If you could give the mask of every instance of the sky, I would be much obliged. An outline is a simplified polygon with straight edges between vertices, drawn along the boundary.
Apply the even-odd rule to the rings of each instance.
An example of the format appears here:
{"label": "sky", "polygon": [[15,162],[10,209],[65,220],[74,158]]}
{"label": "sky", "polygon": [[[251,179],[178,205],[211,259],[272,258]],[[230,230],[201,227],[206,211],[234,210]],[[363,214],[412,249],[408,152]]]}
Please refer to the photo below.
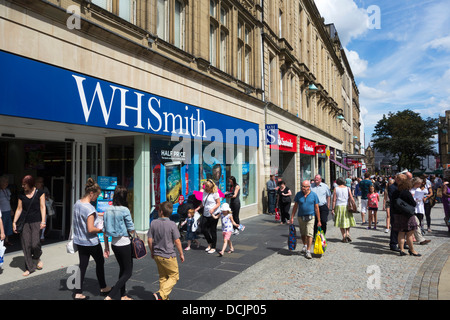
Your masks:
{"label": "sky", "polygon": [[366,147],[371,140],[375,125],[386,114],[409,109],[420,114],[423,119],[444,116],[446,110],[450,110],[450,0],[314,0],[326,24],[334,23],[347,56],[359,90],[361,115],[365,136],[364,143]]}

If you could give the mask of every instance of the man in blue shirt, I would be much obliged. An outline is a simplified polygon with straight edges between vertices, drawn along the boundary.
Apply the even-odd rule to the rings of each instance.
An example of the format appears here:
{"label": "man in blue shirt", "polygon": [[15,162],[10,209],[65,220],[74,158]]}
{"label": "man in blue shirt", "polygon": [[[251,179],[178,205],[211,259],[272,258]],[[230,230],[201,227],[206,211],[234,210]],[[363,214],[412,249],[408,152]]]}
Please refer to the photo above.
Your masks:
{"label": "man in blue shirt", "polygon": [[[327,184],[323,183],[322,180],[321,175],[317,174],[314,179],[314,183],[311,186],[311,191],[317,194],[319,201],[320,220],[324,234],[326,234],[328,217],[331,198],[331,192]],[[317,224],[318,220],[316,220],[314,230],[314,236],[317,232],[318,228]]]}
{"label": "man in blue shirt", "polygon": [[299,226],[303,247],[301,252],[305,253],[307,260],[312,258],[310,251],[314,234],[314,223],[316,218],[318,222],[317,225],[321,227],[319,207],[319,199],[316,193],[312,192],[309,179],[302,182],[301,191],[296,194],[294,201],[295,202],[291,216],[290,223],[293,224],[293,220],[296,213],[298,218]]}

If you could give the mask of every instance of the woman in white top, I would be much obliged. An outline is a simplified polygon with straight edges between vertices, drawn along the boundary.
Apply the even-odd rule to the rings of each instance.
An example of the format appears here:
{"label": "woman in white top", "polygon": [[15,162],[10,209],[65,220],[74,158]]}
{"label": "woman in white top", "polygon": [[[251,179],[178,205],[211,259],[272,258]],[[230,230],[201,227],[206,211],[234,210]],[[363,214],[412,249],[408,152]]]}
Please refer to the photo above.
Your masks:
{"label": "woman in white top", "polygon": [[413,186],[410,192],[416,202],[415,215],[416,222],[419,227],[414,230],[414,238],[422,245],[428,244],[431,240],[425,239],[422,233],[421,226],[425,211],[424,203],[427,199],[428,194],[428,190],[426,188],[422,188],[423,180],[418,177],[414,177],[412,183]]}
{"label": "woman in white top", "polygon": [[347,207],[349,198],[354,201],[353,196],[349,188],[347,187],[343,178],[337,178],[336,182],[338,186],[334,190],[333,195],[332,214],[335,215],[335,226],[340,228],[343,239],[342,240],[344,243],[352,241],[350,235],[350,227],[356,226],[355,220],[352,213],[348,211]]}
{"label": "woman in white top", "polygon": [[205,238],[208,243],[208,246],[205,251],[210,254],[214,253],[216,251],[217,235],[217,226],[218,220],[214,219],[211,215],[216,215],[220,213],[220,197],[218,193],[218,189],[214,182],[210,179],[208,179],[205,184],[204,187],[202,203],[196,210],[197,211],[203,208],[203,216],[201,229],[203,234]]}

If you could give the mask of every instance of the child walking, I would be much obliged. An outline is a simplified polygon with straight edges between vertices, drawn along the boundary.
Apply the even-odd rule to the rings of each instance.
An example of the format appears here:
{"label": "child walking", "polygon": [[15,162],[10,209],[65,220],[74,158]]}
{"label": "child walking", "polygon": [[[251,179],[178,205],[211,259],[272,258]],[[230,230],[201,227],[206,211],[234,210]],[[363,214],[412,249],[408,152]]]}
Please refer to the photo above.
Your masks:
{"label": "child walking", "polygon": [[197,249],[198,248],[200,244],[198,240],[197,241],[197,236],[195,232],[192,231],[192,227],[194,223],[194,218],[195,210],[193,209],[189,209],[187,215],[187,219],[183,222],[181,223],[181,227],[182,227],[187,224],[186,240],[187,238],[187,247],[183,250],[187,251],[191,249],[191,243],[193,242],[197,245]]}
{"label": "child walking", "polygon": [[221,217],[222,227],[222,231],[224,242],[222,249],[219,253],[219,256],[223,256],[224,252],[229,244],[230,250],[227,252],[230,253],[235,252],[231,241],[231,237],[233,230],[233,226],[239,229],[241,227],[233,221],[233,217],[231,213],[231,209],[228,203],[223,203],[220,209],[220,214],[214,215],[213,216],[214,219]]}
{"label": "child walking", "polygon": [[179,279],[179,271],[175,248],[178,250],[181,262],[184,262],[184,256],[181,244],[179,231],[175,223],[169,219],[173,209],[172,203],[166,201],[159,205],[158,219],[152,221],[148,234],[148,243],[152,258],[154,259],[158,269],[160,287],[158,292],[154,293],[156,300],[167,300],[173,288]]}
{"label": "child walking", "polygon": [[376,191],[375,193],[375,188],[372,184],[369,188],[369,192],[367,196],[368,198],[368,209],[369,213],[368,224],[368,229],[371,229],[371,225],[372,219],[374,224],[374,229],[376,229],[377,217],[377,213],[379,201],[379,195]]}

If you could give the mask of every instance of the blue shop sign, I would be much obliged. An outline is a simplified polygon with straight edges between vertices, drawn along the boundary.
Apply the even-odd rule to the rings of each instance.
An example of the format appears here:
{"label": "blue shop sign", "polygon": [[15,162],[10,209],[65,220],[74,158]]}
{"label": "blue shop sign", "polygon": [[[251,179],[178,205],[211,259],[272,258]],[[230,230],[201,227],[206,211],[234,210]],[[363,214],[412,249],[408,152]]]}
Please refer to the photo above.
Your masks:
{"label": "blue shop sign", "polygon": [[0,50],[0,114],[4,115],[91,126],[105,128],[205,140],[259,147],[259,128],[257,124],[208,110],[113,83],[5,52]]}

